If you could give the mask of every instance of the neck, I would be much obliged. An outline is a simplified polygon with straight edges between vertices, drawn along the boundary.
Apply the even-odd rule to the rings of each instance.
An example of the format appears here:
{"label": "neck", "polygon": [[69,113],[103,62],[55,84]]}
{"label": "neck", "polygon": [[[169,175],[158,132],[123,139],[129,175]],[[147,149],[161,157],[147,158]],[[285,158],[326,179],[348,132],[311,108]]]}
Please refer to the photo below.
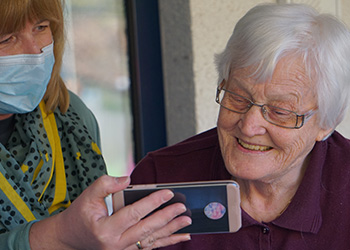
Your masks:
{"label": "neck", "polygon": [[12,116],[14,114],[0,114],[0,120],[4,120]]}
{"label": "neck", "polygon": [[289,173],[281,177],[277,180],[270,181],[258,180],[253,180],[235,179],[240,184],[241,200],[241,208],[257,221],[262,222],[270,222],[278,217],[286,210],[295,194],[301,182],[308,164],[308,160],[305,160],[304,164],[300,168],[297,174],[293,173]]}
{"label": "neck", "polygon": [[257,221],[262,222],[269,222],[275,219],[281,215],[287,208],[296,192],[298,186],[292,186],[288,189],[280,187],[279,188],[273,185],[262,185],[258,183],[252,182],[245,182],[245,184],[241,184],[241,205],[242,209],[246,212],[253,218]]}

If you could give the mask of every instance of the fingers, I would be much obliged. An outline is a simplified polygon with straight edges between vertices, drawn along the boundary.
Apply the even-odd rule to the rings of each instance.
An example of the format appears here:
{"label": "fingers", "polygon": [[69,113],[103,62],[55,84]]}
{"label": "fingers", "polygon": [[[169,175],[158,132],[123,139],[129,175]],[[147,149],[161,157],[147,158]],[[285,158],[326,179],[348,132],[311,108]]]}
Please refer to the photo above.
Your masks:
{"label": "fingers", "polygon": [[[118,178],[107,176],[102,176],[84,191],[84,204],[89,204],[81,208],[86,212],[81,214],[86,214],[93,224],[89,226],[91,232],[98,241],[103,245],[110,245],[117,249],[137,249],[136,242],[143,242],[143,248],[150,249],[154,247],[158,247],[165,246],[179,242],[189,240],[189,235],[172,235],[173,233],[190,224],[192,219],[186,216],[176,217],[186,211],[185,205],[181,203],[172,204],[158,211],[154,212],[154,210],[174,197],[174,193],[169,190],[159,190],[136,202],[120,209],[110,216],[106,216],[106,207],[104,203],[104,199],[108,194],[118,192],[126,188],[130,182],[130,177],[124,177]],[[152,211],[153,215],[149,215]]]}
{"label": "fingers", "polygon": [[119,210],[114,214],[110,217],[117,223],[122,221],[125,229],[126,229],[139,222],[143,218],[161,205],[170,200],[174,195],[170,190],[161,190],[156,192],[155,192],[144,198],[138,201]]}
{"label": "fingers", "polygon": [[142,241],[138,241],[125,249],[126,250],[134,250],[141,249],[146,250],[169,246],[172,245],[182,242],[188,241],[192,239],[191,238],[190,234],[174,234],[167,237],[162,238],[158,239],[153,242],[151,242],[146,239]]}
{"label": "fingers", "polygon": [[[186,211],[185,205],[181,203],[172,204],[154,213],[146,218],[146,216],[157,208],[171,199],[175,195],[169,190],[162,190],[155,192],[144,198],[115,212],[109,219],[112,225],[118,225],[120,226],[115,228],[114,234],[121,234],[120,240],[125,243],[124,247],[133,245],[134,247],[137,241],[145,239],[162,228],[163,233],[157,233],[153,238],[155,242],[159,238],[166,237],[191,223],[191,218],[182,216],[173,220],[176,217]],[[152,237],[148,239],[152,241]],[[178,237],[174,238],[178,240]],[[169,242],[172,239],[168,239]]]}
{"label": "fingers", "polygon": [[191,240],[190,234],[175,234],[167,237],[161,238],[155,241],[154,244],[143,247],[142,242],[141,245],[145,250],[148,249],[152,249],[157,248],[164,247],[176,244],[182,242],[186,241]]}
{"label": "fingers", "polygon": [[192,220],[188,217],[186,216],[182,216],[175,219],[157,231],[141,241],[141,244],[144,249],[150,249],[168,246],[168,245],[172,245],[180,242],[190,240],[190,235],[188,234],[172,234],[183,228],[190,225]]}
{"label": "fingers", "polygon": [[[138,227],[141,227],[144,231],[143,237],[148,237],[148,239],[151,243],[157,239],[161,238],[166,237],[176,232],[182,228],[187,226],[191,224],[191,219],[187,216],[182,216],[175,218],[177,216],[181,214],[185,211],[185,207],[181,204],[175,204],[170,206],[139,222]],[[147,236],[151,234],[153,236]]]}
{"label": "fingers", "polygon": [[186,216],[181,216],[177,218],[176,218],[166,225],[157,231],[147,238],[149,244],[147,245],[152,245],[152,243],[159,239],[166,237],[178,231],[183,228],[188,226],[191,225],[192,221],[190,217]]}
{"label": "fingers", "polygon": [[137,224],[138,230],[139,237],[142,239],[147,237],[167,225],[167,229],[164,236],[166,236],[176,231],[184,226],[189,224],[183,225],[188,221],[181,219],[183,220],[177,220],[171,221],[177,216],[183,213],[186,209],[184,205],[179,203],[180,204],[174,204],[169,206],[142,220]]}
{"label": "fingers", "polygon": [[190,240],[191,239],[190,234],[172,234],[179,230],[191,224],[191,219],[186,216],[181,216],[170,222],[170,223],[159,229],[154,233],[143,239],[140,238],[131,244],[126,250],[134,250],[138,249],[136,242],[139,242],[139,246],[140,246],[145,250],[163,247],[171,245]]}
{"label": "fingers", "polygon": [[[143,242],[144,247],[148,247],[154,245],[166,245],[175,240],[188,240],[188,237],[183,238],[183,237],[168,238],[167,237],[182,228],[187,226],[191,224],[191,219],[186,216],[182,216],[175,218],[186,211],[186,207],[181,203],[177,203],[168,206],[156,212],[150,216],[144,219],[139,222],[134,226],[130,228],[122,235],[122,239],[127,239],[132,246],[135,242],[139,241]],[[163,240],[159,242],[157,240],[163,238],[167,238]]]}

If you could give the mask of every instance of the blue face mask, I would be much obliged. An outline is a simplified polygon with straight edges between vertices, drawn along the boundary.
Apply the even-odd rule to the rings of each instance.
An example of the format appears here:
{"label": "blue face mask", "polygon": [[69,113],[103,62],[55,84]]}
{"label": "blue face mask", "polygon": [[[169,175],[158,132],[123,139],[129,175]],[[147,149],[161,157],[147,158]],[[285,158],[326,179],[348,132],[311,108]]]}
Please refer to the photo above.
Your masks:
{"label": "blue face mask", "polygon": [[28,113],[34,110],[38,105],[42,99],[46,91],[47,86],[50,80],[53,67],[55,60],[53,50],[53,42],[51,44],[43,48],[41,54],[26,54],[6,56],[0,56],[0,114]]}

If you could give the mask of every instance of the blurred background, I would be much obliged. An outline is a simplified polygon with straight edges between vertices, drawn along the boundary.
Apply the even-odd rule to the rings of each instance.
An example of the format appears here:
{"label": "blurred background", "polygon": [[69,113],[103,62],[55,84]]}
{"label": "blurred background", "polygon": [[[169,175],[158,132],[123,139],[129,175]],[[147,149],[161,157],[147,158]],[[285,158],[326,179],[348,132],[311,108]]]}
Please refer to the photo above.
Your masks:
{"label": "blurred background", "polygon": [[68,40],[65,56],[63,74],[69,89],[78,94],[95,115],[99,123],[102,143],[102,150],[110,175],[123,175],[128,173],[133,167],[132,125],[130,103],[130,81],[128,64],[125,9],[123,0],[71,0],[66,2],[67,6],[66,15],[67,36]]}
{"label": "blurred background", "polygon": [[[307,3],[321,12],[332,13],[349,25],[350,21],[350,1],[346,0],[213,0],[66,0],[66,10],[67,44],[62,74],[69,88],[79,95],[96,116],[100,126],[102,149],[110,175],[128,175],[137,162],[149,152],[165,146],[170,145],[215,126],[219,107],[215,102],[217,78],[214,62],[214,55],[222,51],[236,23],[249,9],[258,4],[266,2],[289,3]],[[346,137],[350,137],[350,114],[338,128]]]}

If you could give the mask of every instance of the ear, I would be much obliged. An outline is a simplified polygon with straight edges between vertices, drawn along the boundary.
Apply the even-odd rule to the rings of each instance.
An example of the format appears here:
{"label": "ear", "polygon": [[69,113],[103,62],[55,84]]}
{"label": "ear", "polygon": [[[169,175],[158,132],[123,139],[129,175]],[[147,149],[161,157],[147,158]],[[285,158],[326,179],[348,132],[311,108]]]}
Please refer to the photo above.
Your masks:
{"label": "ear", "polygon": [[327,139],[333,132],[335,130],[332,128],[328,128],[330,129],[320,129],[318,134],[316,138],[316,141],[323,141]]}

